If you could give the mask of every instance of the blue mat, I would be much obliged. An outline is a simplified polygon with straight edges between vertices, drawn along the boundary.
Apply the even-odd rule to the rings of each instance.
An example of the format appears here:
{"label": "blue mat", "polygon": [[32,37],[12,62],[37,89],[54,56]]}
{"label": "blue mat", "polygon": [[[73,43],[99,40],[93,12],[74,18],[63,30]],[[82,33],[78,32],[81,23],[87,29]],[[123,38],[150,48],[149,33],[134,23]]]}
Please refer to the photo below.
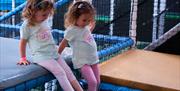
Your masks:
{"label": "blue mat", "polygon": [[131,88],[122,86],[115,85],[108,83],[101,83],[100,86],[100,91],[141,91],[143,90],[135,89]]}
{"label": "blue mat", "polygon": [[[110,83],[102,82],[101,83],[99,89],[101,91],[142,91],[142,90],[131,88],[123,86],[115,85]],[[80,79],[82,80],[79,80],[80,85],[85,89],[87,89],[87,83],[84,79]]]}

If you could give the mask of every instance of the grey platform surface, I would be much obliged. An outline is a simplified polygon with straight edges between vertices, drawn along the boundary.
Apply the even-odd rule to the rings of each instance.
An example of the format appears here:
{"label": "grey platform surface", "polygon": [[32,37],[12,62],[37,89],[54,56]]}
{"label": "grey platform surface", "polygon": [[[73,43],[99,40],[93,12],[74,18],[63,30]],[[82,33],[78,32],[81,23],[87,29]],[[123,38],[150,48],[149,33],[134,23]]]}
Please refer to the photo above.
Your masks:
{"label": "grey platform surface", "polygon": [[[48,71],[41,67],[35,64],[32,64],[27,66],[23,66],[17,65],[17,61],[18,62],[20,58],[19,53],[19,40],[7,38],[4,38],[0,37],[0,89],[3,89],[23,82],[29,80],[36,78],[40,76],[42,76],[49,73]],[[28,55],[30,55],[29,51],[27,54]],[[30,59],[30,57],[26,57],[29,59]]]}

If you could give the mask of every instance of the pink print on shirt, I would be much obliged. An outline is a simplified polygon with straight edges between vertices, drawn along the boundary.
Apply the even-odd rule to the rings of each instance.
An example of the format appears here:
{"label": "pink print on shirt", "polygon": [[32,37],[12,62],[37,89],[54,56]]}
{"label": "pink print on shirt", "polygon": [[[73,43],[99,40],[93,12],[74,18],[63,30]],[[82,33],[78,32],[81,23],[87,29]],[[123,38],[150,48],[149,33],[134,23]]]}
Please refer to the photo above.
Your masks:
{"label": "pink print on shirt", "polygon": [[36,38],[40,41],[45,41],[49,40],[50,36],[49,31],[40,31],[36,36]]}
{"label": "pink print on shirt", "polygon": [[91,34],[90,33],[86,33],[84,37],[85,41],[90,44],[91,44],[91,43],[93,40],[93,38]]}

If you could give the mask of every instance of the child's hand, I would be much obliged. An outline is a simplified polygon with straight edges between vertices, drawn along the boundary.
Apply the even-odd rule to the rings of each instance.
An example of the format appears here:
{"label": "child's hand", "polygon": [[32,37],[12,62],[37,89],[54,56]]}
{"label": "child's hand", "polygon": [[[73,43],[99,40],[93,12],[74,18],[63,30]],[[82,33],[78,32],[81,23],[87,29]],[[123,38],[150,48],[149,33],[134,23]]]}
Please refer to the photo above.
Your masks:
{"label": "child's hand", "polygon": [[29,65],[31,63],[27,60],[25,59],[27,58],[21,58],[19,62],[16,64],[21,65]]}

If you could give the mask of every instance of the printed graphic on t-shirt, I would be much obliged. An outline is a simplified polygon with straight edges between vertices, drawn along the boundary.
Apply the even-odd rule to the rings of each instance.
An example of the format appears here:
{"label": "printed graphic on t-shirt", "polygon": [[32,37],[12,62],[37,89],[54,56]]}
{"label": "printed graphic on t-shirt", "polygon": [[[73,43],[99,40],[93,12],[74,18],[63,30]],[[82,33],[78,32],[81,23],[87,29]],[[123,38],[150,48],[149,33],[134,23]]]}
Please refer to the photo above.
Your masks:
{"label": "printed graphic on t-shirt", "polygon": [[39,31],[38,34],[37,33],[36,38],[40,41],[46,41],[50,39],[50,33],[48,29],[44,30],[40,29],[40,33]]}
{"label": "printed graphic on t-shirt", "polygon": [[89,44],[91,44],[91,43],[93,40],[93,38],[91,34],[87,32],[84,36],[84,40]]}

